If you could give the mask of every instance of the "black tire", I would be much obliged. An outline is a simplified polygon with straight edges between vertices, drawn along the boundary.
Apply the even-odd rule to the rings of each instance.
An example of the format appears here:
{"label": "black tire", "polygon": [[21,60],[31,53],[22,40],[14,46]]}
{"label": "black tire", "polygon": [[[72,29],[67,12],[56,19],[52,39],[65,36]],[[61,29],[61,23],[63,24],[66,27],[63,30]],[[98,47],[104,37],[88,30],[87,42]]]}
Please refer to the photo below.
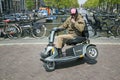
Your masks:
{"label": "black tire", "polygon": [[42,26],[35,28],[33,28],[33,35],[31,35],[35,38],[39,38],[40,36],[40,38],[45,37],[47,28],[46,28],[44,24]]}
{"label": "black tire", "polygon": [[[55,65],[56,65],[54,61],[50,61],[52,62],[48,61],[43,63],[45,64],[43,66],[47,72],[54,71],[55,69]],[[41,52],[41,58],[45,59],[45,58],[50,56],[53,55],[52,51],[49,51],[47,55],[44,55],[44,51],[42,54]]]}
{"label": "black tire", "polygon": [[88,59],[95,60],[98,56],[98,51],[96,47],[94,46],[88,46],[86,50],[86,56]]}
{"label": "black tire", "polygon": [[117,29],[117,36],[120,37],[120,25]]}
{"label": "black tire", "polygon": [[18,28],[20,32],[19,32],[22,36],[22,31],[23,31],[21,26],[19,24],[15,24]]}
{"label": "black tire", "polygon": [[55,69],[55,62],[45,62],[47,63],[43,63],[45,64],[43,65],[46,71],[51,72],[49,71],[54,71]]}
{"label": "black tire", "polygon": [[20,37],[21,37],[21,32],[19,28],[14,24],[7,24],[9,25],[5,27],[5,32],[9,39],[16,39]]}
{"label": "black tire", "polygon": [[108,26],[106,22],[102,22],[104,23],[101,23],[102,30],[108,30]]}

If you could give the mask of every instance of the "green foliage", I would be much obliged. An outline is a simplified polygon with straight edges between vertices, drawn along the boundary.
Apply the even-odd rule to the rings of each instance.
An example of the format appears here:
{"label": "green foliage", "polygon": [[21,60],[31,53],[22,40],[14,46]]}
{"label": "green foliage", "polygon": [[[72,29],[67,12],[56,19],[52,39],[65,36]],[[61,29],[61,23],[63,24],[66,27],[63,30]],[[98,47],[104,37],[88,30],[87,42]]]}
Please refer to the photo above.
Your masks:
{"label": "green foliage", "polygon": [[45,5],[51,7],[64,8],[77,7],[79,7],[78,0],[45,0],[43,1],[47,4]]}
{"label": "green foliage", "polygon": [[98,1],[100,0],[88,0],[85,4],[84,6],[87,7],[94,7],[98,6],[100,2]]}
{"label": "green foliage", "polygon": [[105,3],[116,4],[120,4],[120,0],[87,0],[85,4],[84,3],[84,7],[98,7],[100,4]]}
{"label": "green foliage", "polygon": [[35,5],[35,1],[33,0],[25,0],[25,4],[28,10],[32,10],[33,9]]}
{"label": "green foliage", "polygon": [[[77,7],[79,7],[78,0],[42,0],[45,2],[46,6],[52,7],[63,8]],[[33,10],[31,9],[35,8],[35,0],[25,0],[25,4],[28,10]]]}
{"label": "green foliage", "polygon": [[114,4],[120,4],[120,0],[112,0],[110,1]]}

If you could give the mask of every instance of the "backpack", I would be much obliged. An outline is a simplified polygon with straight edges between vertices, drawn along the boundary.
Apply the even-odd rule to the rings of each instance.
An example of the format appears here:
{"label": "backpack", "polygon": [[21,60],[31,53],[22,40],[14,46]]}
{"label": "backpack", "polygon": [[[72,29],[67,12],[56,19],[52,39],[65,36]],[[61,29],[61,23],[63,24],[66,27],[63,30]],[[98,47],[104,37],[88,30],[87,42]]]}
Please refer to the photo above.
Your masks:
{"label": "backpack", "polygon": [[82,18],[84,18],[85,24],[84,31],[82,32],[82,36],[88,38],[93,37],[95,34],[95,32],[91,25],[91,22],[89,22],[87,14]]}
{"label": "backpack", "polygon": [[89,38],[89,34],[88,29],[86,24],[86,20],[85,23],[84,31],[82,33],[82,37],[84,37]]}

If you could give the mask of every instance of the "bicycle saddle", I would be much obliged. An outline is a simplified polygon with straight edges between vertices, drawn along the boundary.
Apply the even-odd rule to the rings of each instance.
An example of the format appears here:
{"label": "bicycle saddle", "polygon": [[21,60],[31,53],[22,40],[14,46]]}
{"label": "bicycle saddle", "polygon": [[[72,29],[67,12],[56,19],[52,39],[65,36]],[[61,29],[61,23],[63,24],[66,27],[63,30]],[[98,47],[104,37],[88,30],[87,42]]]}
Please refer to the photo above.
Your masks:
{"label": "bicycle saddle", "polygon": [[7,23],[11,21],[8,19],[2,21],[5,22]]}

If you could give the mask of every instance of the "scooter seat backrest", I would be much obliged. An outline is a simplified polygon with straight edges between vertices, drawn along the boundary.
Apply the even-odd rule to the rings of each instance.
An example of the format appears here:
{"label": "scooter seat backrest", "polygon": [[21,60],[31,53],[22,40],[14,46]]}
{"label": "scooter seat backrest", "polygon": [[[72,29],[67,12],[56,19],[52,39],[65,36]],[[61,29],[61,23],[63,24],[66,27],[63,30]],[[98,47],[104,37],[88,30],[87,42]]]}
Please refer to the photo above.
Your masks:
{"label": "scooter seat backrest", "polygon": [[68,45],[75,45],[79,43],[81,43],[87,40],[87,38],[85,37],[75,37],[77,38],[67,40],[66,43]]}

